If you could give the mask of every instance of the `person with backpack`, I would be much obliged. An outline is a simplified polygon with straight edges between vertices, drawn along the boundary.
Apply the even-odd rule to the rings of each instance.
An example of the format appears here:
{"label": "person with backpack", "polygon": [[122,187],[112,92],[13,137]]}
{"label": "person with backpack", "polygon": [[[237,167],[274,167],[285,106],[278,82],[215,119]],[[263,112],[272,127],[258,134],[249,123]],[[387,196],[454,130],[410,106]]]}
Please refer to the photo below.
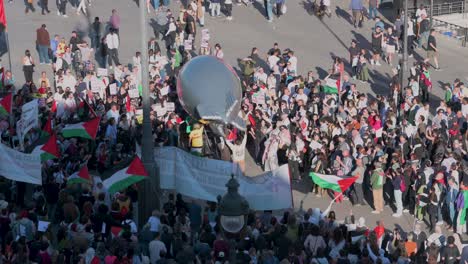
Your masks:
{"label": "person with backpack", "polygon": [[421,91],[421,102],[424,103],[429,102],[429,91],[432,90],[432,84],[429,70],[428,69],[427,65],[423,64],[421,65],[420,78],[420,84],[419,84]]}

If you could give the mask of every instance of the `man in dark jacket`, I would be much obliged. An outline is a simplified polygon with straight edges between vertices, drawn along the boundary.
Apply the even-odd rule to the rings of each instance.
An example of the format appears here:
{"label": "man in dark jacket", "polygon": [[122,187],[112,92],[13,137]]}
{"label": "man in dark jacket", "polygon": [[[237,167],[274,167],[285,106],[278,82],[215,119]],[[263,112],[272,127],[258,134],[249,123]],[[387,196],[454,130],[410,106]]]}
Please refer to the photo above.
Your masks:
{"label": "man in dark jacket", "polygon": [[43,25],[36,31],[37,35],[36,43],[39,56],[40,64],[50,64],[49,56],[48,53],[50,46],[50,36],[45,24],[41,24]]}

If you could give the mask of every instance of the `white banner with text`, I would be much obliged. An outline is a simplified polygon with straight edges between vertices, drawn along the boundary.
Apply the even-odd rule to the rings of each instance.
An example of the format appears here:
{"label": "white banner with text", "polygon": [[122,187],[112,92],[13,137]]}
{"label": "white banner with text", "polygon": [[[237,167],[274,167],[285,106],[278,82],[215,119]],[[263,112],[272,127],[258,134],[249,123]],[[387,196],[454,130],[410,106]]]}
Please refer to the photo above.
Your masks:
{"label": "white banner with text", "polygon": [[293,204],[289,174],[289,169],[287,165],[282,166],[276,170],[251,177],[243,176],[237,165],[230,162],[199,157],[191,154],[181,149],[173,147],[155,148],[155,160],[160,176],[160,184],[162,189],[172,189],[184,195],[199,199],[210,201],[216,201],[217,195],[224,195],[227,191],[226,184],[230,178],[231,174],[236,175],[236,178],[239,183],[239,193],[246,198],[249,203],[251,209],[258,210],[275,210],[292,208]]}

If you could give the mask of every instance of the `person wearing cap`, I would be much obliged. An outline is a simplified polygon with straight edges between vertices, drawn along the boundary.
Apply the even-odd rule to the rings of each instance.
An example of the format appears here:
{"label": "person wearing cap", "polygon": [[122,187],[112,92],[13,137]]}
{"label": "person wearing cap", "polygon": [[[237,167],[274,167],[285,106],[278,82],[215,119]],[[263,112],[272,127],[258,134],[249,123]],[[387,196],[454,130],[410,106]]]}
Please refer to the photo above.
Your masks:
{"label": "person wearing cap", "polygon": [[374,165],[375,165],[375,169],[373,171],[371,175],[371,182],[373,197],[374,207],[374,211],[371,212],[374,214],[379,214],[384,211],[383,210],[384,206],[383,201],[383,190],[384,178],[385,174],[382,168],[382,166],[381,162],[375,162]]}

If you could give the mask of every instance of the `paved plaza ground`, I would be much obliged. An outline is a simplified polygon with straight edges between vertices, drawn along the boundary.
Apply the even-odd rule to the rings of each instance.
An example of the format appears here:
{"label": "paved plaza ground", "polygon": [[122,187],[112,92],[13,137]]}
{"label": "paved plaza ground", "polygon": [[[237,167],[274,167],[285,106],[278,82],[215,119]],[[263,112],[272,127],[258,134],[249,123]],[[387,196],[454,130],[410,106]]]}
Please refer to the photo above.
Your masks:
{"label": "paved plaza ground", "polygon": [[[211,18],[207,13],[205,28],[209,28],[211,35],[211,44],[220,43],[223,48],[226,61],[237,68],[239,59],[249,55],[252,47],[258,47],[263,55],[277,41],[282,49],[289,48],[293,50],[298,58],[298,73],[305,74],[309,70],[317,72],[319,77],[324,77],[332,64],[332,55],[348,58],[347,48],[352,39],[356,39],[361,47],[370,47],[371,29],[375,23],[366,20],[364,28],[354,30],[347,11],[348,1],[340,2],[337,7],[333,2],[334,11],[332,17],[320,20],[308,12],[312,3],[301,0],[286,0],[288,8],[287,14],[269,24],[264,16],[263,0],[250,6],[234,6],[232,21],[227,21],[223,18]],[[5,2],[12,62],[12,68],[18,84],[23,82],[24,78],[21,69],[21,59],[26,49],[30,49],[35,59],[39,60],[35,50],[36,29],[42,24],[46,24],[51,35],[58,34],[69,40],[72,30],[76,30],[84,35],[88,34],[88,25],[98,15],[103,22],[108,21],[112,8],[117,9],[121,17],[121,26],[120,30],[121,42],[119,50],[121,62],[131,62],[131,58],[140,47],[140,34],[139,11],[135,2],[131,0],[93,0],[87,17],[83,15],[77,15],[75,10],[67,6],[68,18],[58,17],[54,1],[49,1],[50,14],[45,16],[41,15],[40,8],[36,7],[36,12],[25,15],[23,1],[16,0],[11,5]],[[440,84],[459,78],[468,83],[468,48],[463,48],[457,42],[439,35],[438,42],[441,52],[440,64],[444,71],[432,72],[434,87],[432,100],[443,95]],[[357,83],[359,90],[374,96],[378,94],[387,94],[391,71],[391,67],[385,64],[380,67],[371,67],[371,84]],[[372,215],[370,206],[352,208],[355,214],[365,216],[369,226],[373,226],[377,220],[385,219],[387,228],[399,225],[408,230],[413,224],[413,220],[408,214],[398,219],[391,217],[392,212],[388,207],[382,215]],[[303,208],[320,207],[323,211],[332,199],[326,198],[319,198],[307,193],[310,184],[306,183],[294,187],[293,195],[296,209],[303,203]],[[349,213],[351,206],[347,200],[340,204],[334,205],[333,209],[337,212],[337,218],[342,219]],[[50,66],[38,65],[35,76],[37,80],[40,71],[51,72]],[[249,161],[248,174],[255,175],[261,171]],[[171,7],[174,14],[178,14],[180,2],[172,0]],[[418,54],[410,60],[410,65],[417,59],[425,56],[425,52],[418,50]],[[153,11],[149,16],[148,23],[153,24],[155,15]],[[148,26],[149,36],[153,36],[152,26]],[[7,66],[7,58],[3,55],[2,63]]]}

